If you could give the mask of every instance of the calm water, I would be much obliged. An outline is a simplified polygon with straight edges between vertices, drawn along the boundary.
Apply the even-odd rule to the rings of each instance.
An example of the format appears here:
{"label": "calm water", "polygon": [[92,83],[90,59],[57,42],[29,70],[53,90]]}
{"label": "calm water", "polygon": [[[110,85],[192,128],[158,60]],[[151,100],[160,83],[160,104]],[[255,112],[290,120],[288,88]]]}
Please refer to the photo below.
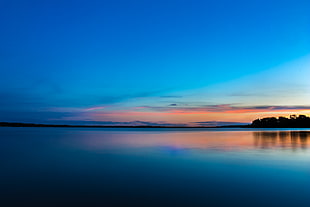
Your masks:
{"label": "calm water", "polygon": [[310,207],[310,131],[286,130],[271,129],[267,130],[250,130],[224,129],[220,130],[130,129],[77,129],[55,128],[0,128],[0,206],[41,206],[102,206],[106,207],[121,206],[209,206],[213,207],[218,206],[287,206]]}

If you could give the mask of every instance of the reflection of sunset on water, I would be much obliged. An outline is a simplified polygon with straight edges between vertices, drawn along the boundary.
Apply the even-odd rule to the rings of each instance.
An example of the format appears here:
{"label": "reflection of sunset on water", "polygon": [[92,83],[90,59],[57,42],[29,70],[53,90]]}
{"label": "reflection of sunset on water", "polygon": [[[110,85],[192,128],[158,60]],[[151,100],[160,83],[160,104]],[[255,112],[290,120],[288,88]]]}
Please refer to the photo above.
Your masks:
{"label": "reflection of sunset on water", "polygon": [[146,133],[127,133],[109,134],[95,131],[90,135],[84,136],[83,132],[81,132],[77,141],[75,138],[75,143],[90,150],[98,150],[110,148],[110,149],[119,148],[142,148],[149,147],[170,148],[175,150],[182,149],[204,149],[229,151],[255,149],[268,149],[272,148],[285,149],[305,149],[309,148],[309,144],[308,140],[310,135],[310,132],[288,131],[228,131],[195,131],[173,132],[173,131],[162,133],[159,131],[150,131]]}
{"label": "reflection of sunset on water", "polygon": [[275,131],[269,132],[265,131],[261,131],[259,132],[253,132],[254,140],[254,146],[261,148],[267,149],[268,148],[289,148],[294,149],[294,150],[299,148],[303,149],[307,149],[309,146],[308,140],[310,137],[310,132],[306,131]]}

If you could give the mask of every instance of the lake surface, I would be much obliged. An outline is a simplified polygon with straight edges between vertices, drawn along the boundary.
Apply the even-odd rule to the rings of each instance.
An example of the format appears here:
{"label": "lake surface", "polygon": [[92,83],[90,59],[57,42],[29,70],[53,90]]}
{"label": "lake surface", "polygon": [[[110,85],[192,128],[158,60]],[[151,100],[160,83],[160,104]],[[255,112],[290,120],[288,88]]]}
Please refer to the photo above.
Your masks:
{"label": "lake surface", "polygon": [[265,206],[287,206],[310,207],[310,132],[305,129],[268,129],[264,130],[236,129],[93,129],[51,128],[9,128],[1,127],[0,132],[0,207],[21,206],[41,207],[52,206],[102,206],[106,207],[123,206],[162,206],[209,206],[213,207],[220,206]]}

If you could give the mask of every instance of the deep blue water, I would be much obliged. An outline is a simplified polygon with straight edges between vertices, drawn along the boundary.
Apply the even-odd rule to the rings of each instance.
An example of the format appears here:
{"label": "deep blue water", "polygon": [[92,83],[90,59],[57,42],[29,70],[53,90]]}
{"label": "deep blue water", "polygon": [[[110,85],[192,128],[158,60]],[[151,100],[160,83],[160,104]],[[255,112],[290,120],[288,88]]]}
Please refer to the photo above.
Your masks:
{"label": "deep blue water", "polygon": [[250,207],[261,206],[287,206],[310,207],[310,131],[294,129],[269,129],[265,130],[217,129],[206,130],[198,129],[80,129],[61,128],[0,128],[0,207],[21,206],[41,207],[50,206],[102,206],[106,207],[121,206],[212,206],[245,206]]}

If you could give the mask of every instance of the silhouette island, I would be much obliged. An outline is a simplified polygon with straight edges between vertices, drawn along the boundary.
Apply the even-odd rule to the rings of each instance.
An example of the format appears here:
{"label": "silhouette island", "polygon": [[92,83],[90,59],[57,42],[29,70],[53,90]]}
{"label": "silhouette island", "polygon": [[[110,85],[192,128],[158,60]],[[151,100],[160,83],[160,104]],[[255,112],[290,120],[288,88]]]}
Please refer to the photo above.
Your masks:
{"label": "silhouette island", "polygon": [[300,116],[295,115],[291,115],[290,118],[282,117],[270,117],[259,119],[254,120],[250,126],[252,128],[310,128],[310,117],[308,117],[305,115],[298,115]]}
{"label": "silhouette island", "polygon": [[48,124],[22,123],[6,122],[0,122],[0,127],[61,127],[84,128],[310,128],[310,118],[305,115],[291,115],[290,118],[282,117],[270,117],[259,119],[254,120],[251,124],[243,125],[236,125],[214,126],[176,126],[142,125],[132,126],[124,125],[126,126],[112,125],[70,125]]}

